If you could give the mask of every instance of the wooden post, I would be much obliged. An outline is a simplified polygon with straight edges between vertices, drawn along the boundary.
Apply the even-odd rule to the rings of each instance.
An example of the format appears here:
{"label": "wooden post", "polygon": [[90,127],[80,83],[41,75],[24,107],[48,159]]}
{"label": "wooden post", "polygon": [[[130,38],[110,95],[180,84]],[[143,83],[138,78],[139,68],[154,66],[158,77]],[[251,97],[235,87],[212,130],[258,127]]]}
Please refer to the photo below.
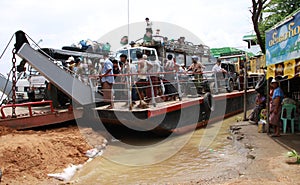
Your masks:
{"label": "wooden post", "polygon": [[267,79],[267,74],[266,76],[267,86],[267,90],[266,94],[267,98],[266,106],[267,112],[267,121],[266,119],[267,127],[267,133],[270,134],[270,129],[269,120],[270,108],[269,104],[270,106],[270,85],[268,77]]}
{"label": "wooden post", "polygon": [[247,118],[247,82],[248,84],[247,75],[247,63],[248,65],[247,53],[244,55],[246,56],[246,60],[244,64],[244,116],[243,120],[245,121],[249,120]]}

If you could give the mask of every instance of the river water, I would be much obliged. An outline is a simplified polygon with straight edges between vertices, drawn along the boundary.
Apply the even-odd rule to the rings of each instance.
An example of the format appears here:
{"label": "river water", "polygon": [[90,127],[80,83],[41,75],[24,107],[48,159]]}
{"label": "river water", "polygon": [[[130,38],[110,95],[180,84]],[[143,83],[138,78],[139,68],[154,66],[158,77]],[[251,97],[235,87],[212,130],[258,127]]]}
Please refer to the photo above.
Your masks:
{"label": "river water", "polygon": [[[166,141],[162,147],[155,147],[155,143],[161,142],[162,138],[149,134],[134,134],[130,133],[124,134],[120,134],[117,138],[119,141],[110,142],[103,156],[96,158],[84,165],[72,179],[75,184],[144,184],[191,183],[200,182],[213,183],[215,179],[219,180],[237,177],[239,174],[238,166],[246,162],[243,156],[241,150],[237,150],[237,148],[233,141],[227,138],[230,134],[229,129],[229,125],[236,122],[236,117],[242,115],[237,115],[219,122],[209,123],[206,128],[199,129],[191,133],[179,136],[175,136]],[[138,147],[130,147],[120,144],[123,142],[130,143]],[[180,149],[175,147],[179,145]]]}

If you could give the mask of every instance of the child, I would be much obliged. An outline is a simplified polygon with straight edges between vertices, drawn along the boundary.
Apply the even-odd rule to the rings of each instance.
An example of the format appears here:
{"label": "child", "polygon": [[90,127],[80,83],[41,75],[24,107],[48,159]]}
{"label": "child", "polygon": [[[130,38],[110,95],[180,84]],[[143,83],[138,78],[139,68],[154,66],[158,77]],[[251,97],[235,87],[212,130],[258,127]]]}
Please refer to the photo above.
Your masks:
{"label": "child", "polygon": [[258,123],[258,131],[259,133],[263,133],[265,132],[265,128],[267,117],[267,109],[262,109],[260,115],[260,119]]}

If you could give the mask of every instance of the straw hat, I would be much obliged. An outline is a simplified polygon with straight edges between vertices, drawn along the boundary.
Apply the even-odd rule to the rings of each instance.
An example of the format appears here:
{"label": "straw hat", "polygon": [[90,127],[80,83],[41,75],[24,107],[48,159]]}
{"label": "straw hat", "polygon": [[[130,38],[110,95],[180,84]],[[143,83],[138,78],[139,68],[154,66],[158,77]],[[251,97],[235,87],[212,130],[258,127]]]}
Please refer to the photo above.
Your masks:
{"label": "straw hat", "polygon": [[75,61],[74,56],[73,58],[72,56],[68,58],[66,62],[68,63],[73,62]]}
{"label": "straw hat", "polygon": [[278,82],[274,77],[271,82],[272,83],[278,83]]}

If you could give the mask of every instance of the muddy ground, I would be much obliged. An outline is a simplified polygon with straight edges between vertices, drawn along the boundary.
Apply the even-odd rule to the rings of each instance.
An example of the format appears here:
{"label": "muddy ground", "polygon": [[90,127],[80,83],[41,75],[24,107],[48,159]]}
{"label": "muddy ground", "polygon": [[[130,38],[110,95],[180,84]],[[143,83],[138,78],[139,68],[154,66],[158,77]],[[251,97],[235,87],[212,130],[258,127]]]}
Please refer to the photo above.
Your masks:
{"label": "muddy ground", "polygon": [[[88,159],[85,155],[85,152],[93,147],[83,138],[77,126],[70,126],[62,128],[56,128],[40,130],[17,131],[3,127],[0,128],[0,140],[1,144],[0,153],[0,166],[3,172],[3,175],[1,184],[64,184],[64,182],[48,177],[47,174],[61,172],[70,164],[82,164]],[[300,180],[300,165],[286,164],[287,158],[285,155],[288,150],[284,148],[275,142],[265,133],[257,133],[257,125],[252,125],[247,122],[237,122],[237,126],[241,128],[231,137],[223,139],[231,140],[235,143],[237,155],[241,155],[245,158],[245,162],[236,167],[224,170],[219,176],[213,172],[207,172],[212,174],[211,178],[202,179],[200,176],[197,181],[186,181],[183,178],[181,184],[239,184],[299,184]],[[100,135],[96,140],[100,143],[104,140]],[[86,128],[85,133],[92,133],[92,131]],[[178,182],[170,182],[170,184],[178,184]]]}
{"label": "muddy ground", "polygon": [[217,184],[231,185],[240,184],[246,185],[249,184],[268,184],[272,185],[277,184],[300,184],[300,166],[297,164],[290,164],[296,160],[287,157],[287,153],[289,150],[283,147],[277,143],[269,136],[265,133],[258,133],[257,125],[250,124],[249,122],[240,122],[233,125],[242,128],[235,133],[237,134],[232,134],[232,141],[236,144],[237,148],[237,152],[241,153],[247,159],[246,163],[236,167],[235,169],[231,169],[231,171],[235,171],[237,175],[232,178],[228,176],[223,182],[218,182]]}
{"label": "muddy ground", "polygon": [[[56,184],[58,181],[46,175],[50,173],[58,173],[63,171],[68,165],[73,164],[75,165],[84,163],[89,158],[85,156],[86,151],[92,148],[81,135],[77,126],[67,126],[69,127],[37,130],[18,131],[0,126],[0,141],[1,145],[0,150],[0,165],[3,175],[1,184]],[[90,130],[86,130],[87,132],[91,132]],[[102,139],[100,139],[101,143]]]}

